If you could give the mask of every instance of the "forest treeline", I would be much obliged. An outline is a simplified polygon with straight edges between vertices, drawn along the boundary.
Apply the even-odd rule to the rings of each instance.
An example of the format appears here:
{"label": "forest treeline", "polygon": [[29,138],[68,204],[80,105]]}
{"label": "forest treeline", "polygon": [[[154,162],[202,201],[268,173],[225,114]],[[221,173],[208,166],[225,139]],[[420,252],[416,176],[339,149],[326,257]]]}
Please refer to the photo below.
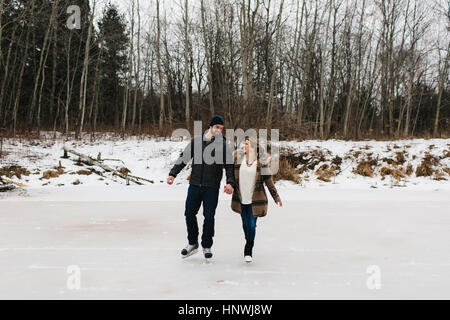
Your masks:
{"label": "forest treeline", "polygon": [[[164,135],[179,127],[193,128],[193,120],[203,120],[205,125],[212,114],[223,114],[229,128],[278,128],[282,138],[397,138],[419,136],[447,136],[450,129],[449,45],[450,9],[446,0],[326,0],[318,1],[264,0],[172,0],[123,0],[121,5],[99,0],[0,0],[0,128],[8,135],[49,130],[75,134],[108,131],[137,134],[149,132]],[[78,12],[80,25],[74,28]]]}

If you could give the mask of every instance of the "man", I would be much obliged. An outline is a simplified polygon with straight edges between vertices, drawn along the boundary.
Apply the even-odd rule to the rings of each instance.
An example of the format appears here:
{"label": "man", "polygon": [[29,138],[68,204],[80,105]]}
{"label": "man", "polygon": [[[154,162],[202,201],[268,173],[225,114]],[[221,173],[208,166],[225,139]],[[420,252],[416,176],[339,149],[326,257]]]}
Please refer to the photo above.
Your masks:
{"label": "man", "polygon": [[176,163],[171,170],[167,179],[167,183],[171,185],[178,174],[193,157],[192,168],[187,196],[185,204],[185,215],[188,237],[188,245],[181,252],[183,258],[187,257],[197,252],[198,248],[198,236],[199,234],[196,216],[202,202],[204,219],[201,245],[203,249],[204,257],[208,259],[212,258],[211,248],[213,243],[214,229],[214,220],[215,212],[218,202],[219,190],[224,168],[226,172],[226,184],[223,191],[228,194],[232,194],[235,187],[234,170],[234,165],[231,151],[222,135],[224,125],[224,121],[222,117],[218,115],[214,115],[211,119],[208,131],[202,136],[194,137],[182,153]]}

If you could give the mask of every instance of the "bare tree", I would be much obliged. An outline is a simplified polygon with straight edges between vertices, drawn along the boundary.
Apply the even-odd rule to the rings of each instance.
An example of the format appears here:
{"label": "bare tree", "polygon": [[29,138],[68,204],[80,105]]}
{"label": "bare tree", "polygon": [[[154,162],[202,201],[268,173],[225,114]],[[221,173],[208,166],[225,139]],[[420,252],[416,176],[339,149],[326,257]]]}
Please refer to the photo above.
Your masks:
{"label": "bare tree", "polygon": [[205,52],[204,50],[207,68],[207,75],[209,92],[209,96],[210,112],[212,116],[215,112],[214,109],[213,92],[212,79],[211,60],[209,52],[209,47],[208,43],[209,43],[207,34],[206,23],[206,12],[204,2],[204,0],[201,0],[201,14],[203,42],[204,42]]}
{"label": "bare tree", "polygon": [[186,128],[189,128],[190,124],[190,107],[189,105],[190,99],[189,95],[190,91],[190,83],[189,60],[190,55],[189,36],[189,25],[188,4],[188,0],[185,0],[185,4],[184,6],[185,10],[184,21],[184,39],[185,57],[184,55],[185,61],[185,114]]}
{"label": "bare tree", "polygon": [[274,69],[270,80],[269,99],[267,108],[266,125],[269,126],[272,119],[272,111],[273,95],[274,87],[276,72],[276,68],[277,58],[279,54],[280,40],[280,36],[281,22],[283,10],[284,0],[281,0],[278,15],[276,20],[275,29],[276,36],[274,52]]}
{"label": "bare tree", "polygon": [[132,132],[134,132],[135,126],[136,114],[137,102],[140,86],[140,77],[139,77],[141,66],[141,47],[140,43],[141,31],[141,24],[140,5],[139,0],[136,0],[137,8],[138,23],[137,30],[137,60],[135,64],[135,85],[133,105],[132,120],[131,126]]}
{"label": "bare tree", "polygon": [[449,44],[446,51],[447,51],[445,58],[443,58],[442,60],[440,50],[439,53],[439,68],[438,66],[439,72],[439,77],[438,96],[438,100],[436,106],[436,113],[434,123],[433,132],[434,136],[438,136],[439,121],[439,117],[442,101],[442,97],[444,89],[445,82],[446,82],[448,78],[448,74],[450,54],[450,44]]}
{"label": "bare tree", "polygon": [[241,40],[240,47],[241,64],[242,74],[242,90],[244,102],[243,107],[244,112],[249,102],[249,99],[253,98],[253,87],[252,83],[253,75],[253,57],[256,34],[256,30],[257,18],[260,1],[257,1],[253,10],[251,5],[252,1],[248,0],[246,5],[246,0],[239,0],[239,23]]}
{"label": "bare tree", "polygon": [[156,44],[157,58],[157,63],[159,79],[160,87],[160,102],[159,125],[159,129],[161,132],[163,127],[164,113],[164,105],[163,82],[163,78],[161,60],[161,33],[160,10],[160,1],[156,0],[157,12],[157,40]]}

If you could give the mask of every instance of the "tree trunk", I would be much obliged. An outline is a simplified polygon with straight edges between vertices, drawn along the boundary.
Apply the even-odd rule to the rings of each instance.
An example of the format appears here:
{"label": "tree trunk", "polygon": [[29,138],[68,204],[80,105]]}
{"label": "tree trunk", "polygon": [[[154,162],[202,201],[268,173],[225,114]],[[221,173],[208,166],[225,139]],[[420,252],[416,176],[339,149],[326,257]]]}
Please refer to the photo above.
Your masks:
{"label": "tree trunk", "polygon": [[201,0],[201,10],[202,30],[203,38],[205,49],[205,55],[207,64],[208,78],[207,76],[208,82],[209,94],[210,114],[212,115],[215,113],[214,108],[213,94],[212,77],[211,62],[209,52],[208,40],[206,28],[206,22],[205,11],[204,0]]}
{"label": "tree trunk", "polygon": [[157,61],[158,71],[160,87],[160,104],[159,125],[159,130],[161,133],[163,128],[164,112],[164,105],[163,84],[163,78],[161,62],[161,51],[160,47],[161,39],[161,31],[159,5],[160,4],[159,0],[156,0],[157,8]]}
{"label": "tree trunk", "polygon": [[190,88],[190,83],[189,60],[189,44],[188,27],[189,23],[188,8],[188,0],[185,0],[185,15],[184,19],[185,43],[185,57],[184,55],[185,61],[185,117],[186,129],[189,129],[190,125],[190,112],[189,108],[190,108],[189,104],[190,100],[189,94]]}

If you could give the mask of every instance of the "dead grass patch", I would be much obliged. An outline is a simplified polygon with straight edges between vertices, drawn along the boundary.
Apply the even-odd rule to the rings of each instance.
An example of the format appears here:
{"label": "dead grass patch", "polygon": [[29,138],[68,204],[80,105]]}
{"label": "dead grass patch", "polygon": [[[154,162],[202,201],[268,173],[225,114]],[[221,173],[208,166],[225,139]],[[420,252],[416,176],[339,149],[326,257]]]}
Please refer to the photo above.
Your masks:
{"label": "dead grass patch", "polygon": [[408,154],[404,151],[400,151],[402,152],[396,152],[396,155],[395,156],[397,165],[402,165],[406,162],[405,155],[406,154]]}
{"label": "dead grass patch", "polygon": [[[374,175],[374,170],[373,166],[376,165],[376,161],[375,159],[370,159],[368,160],[362,160],[358,163],[357,167],[353,169],[353,173],[363,176],[368,177],[373,177]],[[374,160],[375,160],[375,164],[374,165]]]}
{"label": "dead grass patch", "polygon": [[0,176],[5,176],[9,178],[11,178],[15,175],[18,179],[22,179],[22,175],[27,176],[31,175],[30,174],[30,173],[27,169],[17,165],[13,165],[11,166],[5,166],[1,168],[0,169]]}
{"label": "dead grass patch", "polygon": [[331,163],[337,166],[340,166],[342,163],[342,158],[336,155],[332,160]]}
{"label": "dead grass patch", "polygon": [[396,167],[391,168],[387,167],[384,167],[380,170],[381,180],[384,180],[386,175],[388,175],[398,181],[401,179],[406,177],[407,176],[405,172],[400,168]]}
{"label": "dead grass patch", "polygon": [[59,177],[60,174],[59,173],[57,170],[45,170],[41,178],[38,179],[42,180],[45,179],[49,179]]}
{"label": "dead grass patch", "polygon": [[318,179],[325,182],[329,182],[332,180],[329,178],[336,177],[338,173],[339,175],[340,169],[338,166],[334,165],[330,166],[328,164],[324,164],[319,167],[319,168],[315,173]]}
{"label": "dead grass patch", "polygon": [[92,171],[86,170],[78,170],[76,173],[76,174],[81,175],[91,175],[92,173]]}
{"label": "dead grass patch", "polygon": [[285,158],[281,159],[280,159],[278,171],[273,177],[274,181],[285,180],[289,180],[294,182],[298,184],[300,183],[299,170],[292,166],[292,164]]}
{"label": "dead grass patch", "polygon": [[410,164],[409,164],[406,169],[405,172],[407,176],[410,176],[413,172],[413,166]]}
{"label": "dead grass patch", "polygon": [[439,170],[436,170],[434,175],[433,180],[440,181],[447,181],[447,177],[446,179],[444,172]]}
{"label": "dead grass patch", "polygon": [[384,162],[385,162],[390,165],[394,164],[395,160],[391,158],[389,158],[385,157],[380,160]]}
{"label": "dead grass patch", "polygon": [[430,163],[431,165],[435,166],[439,165],[440,160],[439,157],[431,155],[430,153],[425,153],[423,160]]}
{"label": "dead grass patch", "polygon": [[416,169],[416,176],[418,177],[422,176],[427,177],[427,176],[431,176],[437,171],[432,167],[439,165],[440,158],[439,160],[439,158],[428,153],[426,153],[421,163]]}

